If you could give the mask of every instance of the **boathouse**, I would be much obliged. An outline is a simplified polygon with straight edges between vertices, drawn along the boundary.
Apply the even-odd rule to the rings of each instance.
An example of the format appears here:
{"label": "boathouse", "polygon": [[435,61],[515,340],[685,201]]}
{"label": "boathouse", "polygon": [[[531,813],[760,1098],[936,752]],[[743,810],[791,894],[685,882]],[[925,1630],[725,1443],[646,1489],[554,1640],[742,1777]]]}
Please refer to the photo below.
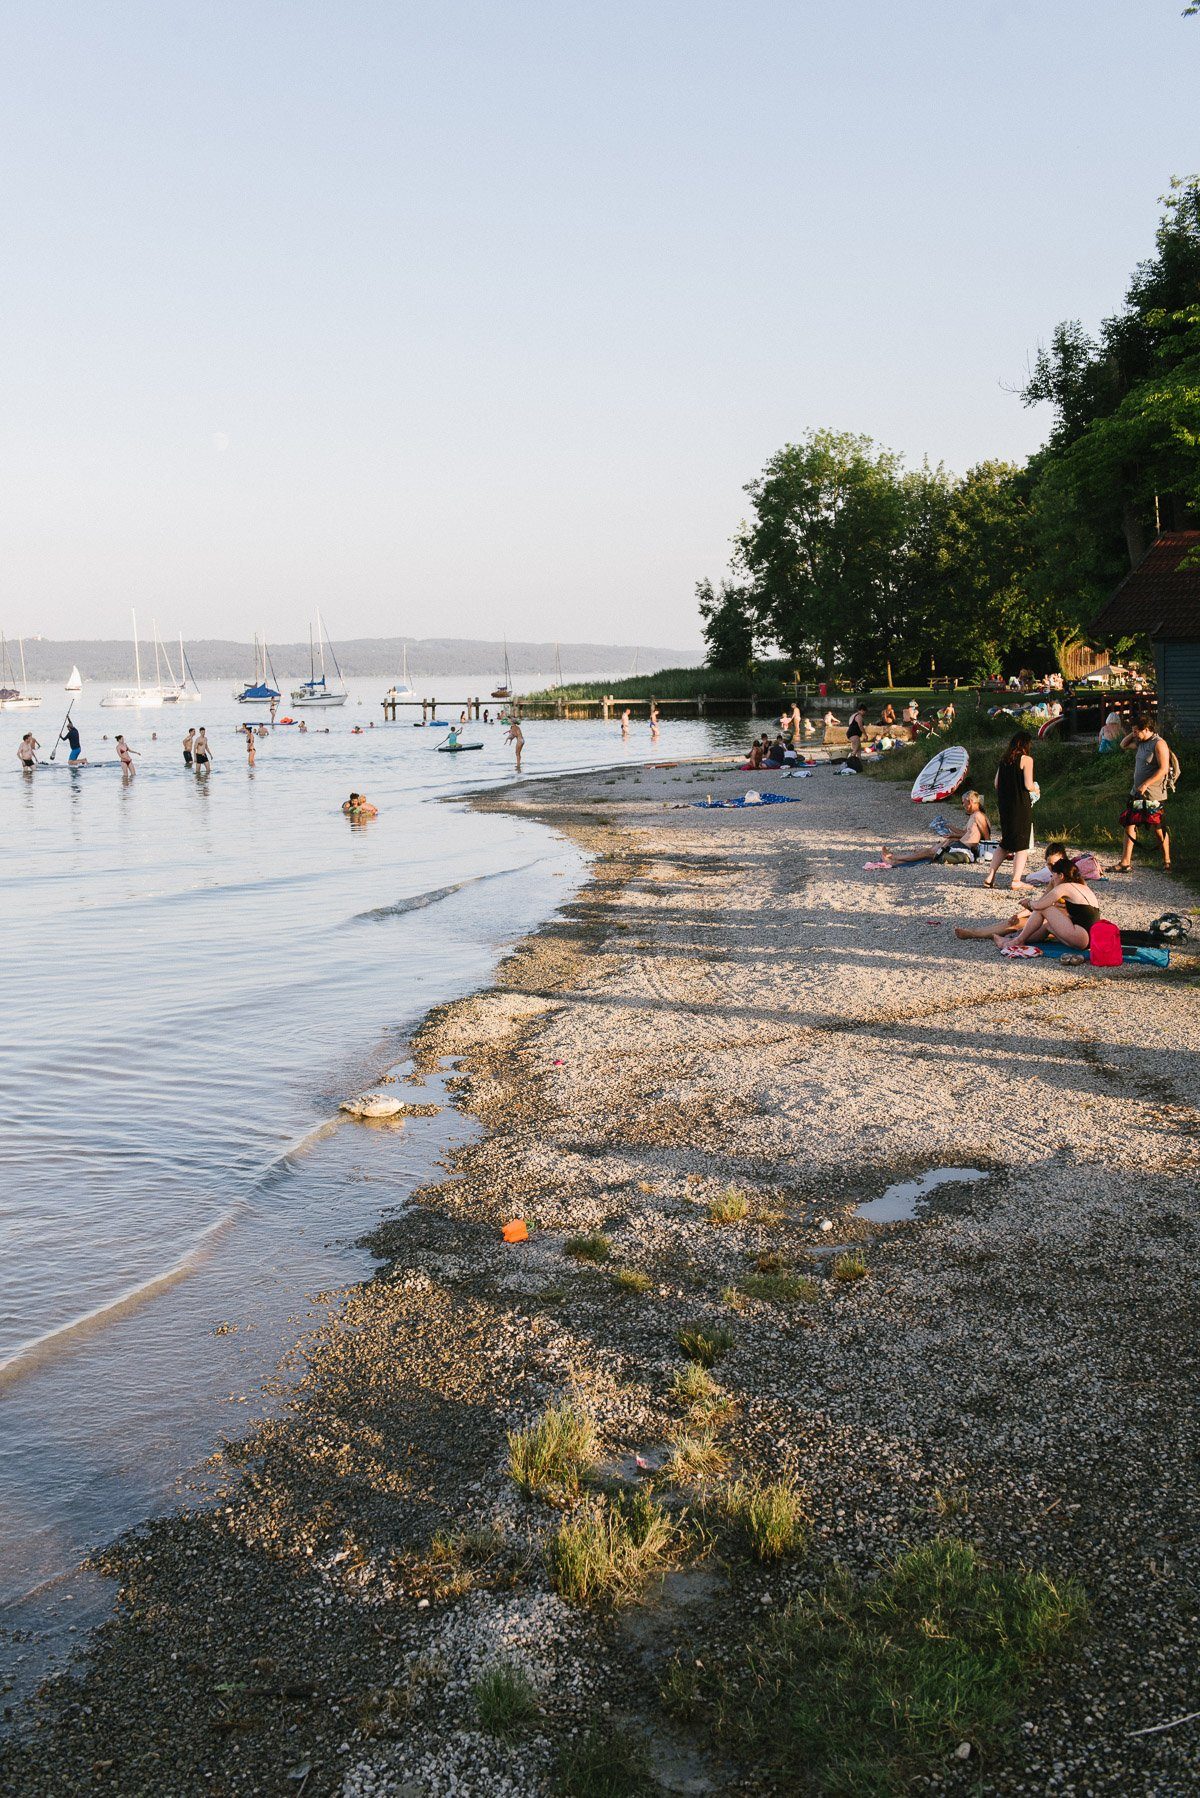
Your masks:
{"label": "boathouse", "polygon": [[1161,534],[1152,544],[1144,557],[1122,582],[1092,624],[1092,637],[1111,642],[1120,637],[1147,636],[1154,654],[1159,715],[1165,727],[1200,739],[1200,529]]}

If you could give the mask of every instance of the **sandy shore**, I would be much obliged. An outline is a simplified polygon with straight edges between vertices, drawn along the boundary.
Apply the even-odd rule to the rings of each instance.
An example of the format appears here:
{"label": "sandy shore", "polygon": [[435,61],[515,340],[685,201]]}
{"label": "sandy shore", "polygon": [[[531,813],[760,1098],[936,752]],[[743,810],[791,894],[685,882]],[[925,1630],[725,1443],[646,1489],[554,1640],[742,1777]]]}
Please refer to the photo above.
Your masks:
{"label": "sandy shore", "polygon": [[[444,1182],[378,1230],[382,1269],[296,1350],[305,1368],[289,1410],[228,1450],[222,1502],[157,1522],[108,1552],[122,1601],[79,1669],[32,1705],[0,1762],[3,1793],[459,1795],[554,1792],[562,1746],[600,1718],[642,1744],[659,1790],[732,1792],[783,1789],[671,1718],[657,1692],[676,1653],[717,1655],[760,1616],[843,1564],[866,1573],[906,1545],[953,1533],[1000,1561],[1077,1576],[1091,1601],[1091,1629],[985,1761],[949,1762],[938,1790],[1194,1794],[1198,1726],[1133,1736],[1197,1708],[1195,1483],[1200,1025],[1195,958],[1178,956],[1170,975],[1002,960],[990,944],[957,942],[950,924],[1004,916],[1005,895],[981,892],[977,870],[862,871],[879,845],[923,824],[897,788],[865,778],[760,779],[799,802],[760,811],[693,811],[690,800],[745,790],[745,775],[680,767],[536,782],[485,798],[568,831],[595,856],[591,883],[544,931],[513,949],[492,988],[433,1015],[414,1044],[419,1067],[458,1057],[459,1101],[484,1127]],[[766,1568],[716,1535],[690,1537],[673,1574],[618,1611],[570,1606],[550,1587],[543,1550],[560,1512],[519,1493],[507,1474],[507,1434],[570,1394],[594,1413],[607,1473],[636,1480],[679,1430],[677,1330],[692,1323],[727,1331],[719,1477],[794,1478],[806,1491],[813,1537],[805,1552]],[[523,1665],[538,1691],[538,1717],[507,1744],[480,1728],[471,1688],[497,1659]],[[893,1182],[950,1165],[989,1176],[941,1188],[920,1221],[880,1226],[852,1214]],[[1146,872],[1100,889],[1117,922],[1141,923],[1187,896]],[[738,1295],[761,1256],[810,1271],[817,1288],[801,1305]],[[611,1239],[611,1265],[572,1260],[563,1244],[589,1230]],[[707,1207],[733,1187],[750,1201],[744,1220],[713,1223]],[[867,1276],[834,1281],[831,1249],[860,1249]],[[698,1499],[683,1474],[658,1485],[669,1506]],[[498,1227],[514,1215],[529,1220],[530,1241],[507,1247]],[[616,1285],[615,1266],[648,1276],[642,1292]]]}

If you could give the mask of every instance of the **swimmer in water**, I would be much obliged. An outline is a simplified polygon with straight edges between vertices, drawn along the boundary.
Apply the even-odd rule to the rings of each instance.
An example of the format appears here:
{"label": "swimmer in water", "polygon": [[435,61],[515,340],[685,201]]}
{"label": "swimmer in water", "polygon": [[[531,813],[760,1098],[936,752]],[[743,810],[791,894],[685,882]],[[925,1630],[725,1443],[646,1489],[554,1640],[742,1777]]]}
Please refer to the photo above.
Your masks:
{"label": "swimmer in water", "polygon": [[342,807],[343,814],[353,819],[363,819],[378,816],[378,808],[368,801],[365,795],[357,792],[352,792]]}
{"label": "swimmer in water", "polygon": [[118,734],[115,739],[118,755],[123,771],[123,779],[127,781],[133,777],[136,772],[132,757],[141,753],[129,747],[122,734]]}
{"label": "swimmer in water", "polygon": [[511,718],[505,741],[513,745],[515,753],[515,771],[519,774],[522,770],[522,756],[524,745],[524,739],[519,718],[514,713]]}

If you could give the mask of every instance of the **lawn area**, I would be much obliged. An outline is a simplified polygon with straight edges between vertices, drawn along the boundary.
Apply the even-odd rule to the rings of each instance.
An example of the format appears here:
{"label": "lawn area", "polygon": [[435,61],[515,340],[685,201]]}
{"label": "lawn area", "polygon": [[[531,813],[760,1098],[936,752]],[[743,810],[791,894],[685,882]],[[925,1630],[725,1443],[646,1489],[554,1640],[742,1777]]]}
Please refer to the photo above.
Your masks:
{"label": "lawn area", "polygon": [[[1091,848],[1106,857],[1118,855],[1122,833],[1118,820],[1131,783],[1133,752],[1099,756],[1092,738],[1064,742],[1053,737],[1033,743],[1033,755],[1042,797],[1033,814],[1038,843],[1061,839],[1074,849]],[[1182,766],[1179,787],[1169,802],[1173,871],[1194,884],[1200,884],[1200,746],[1173,744]],[[969,782],[983,794],[995,827],[993,782],[999,757],[1014,728],[1011,720],[991,721],[972,696],[956,695],[957,719],[950,740],[966,747],[971,756]],[[875,777],[910,784],[936,747],[923,742],[897,749],[867,770]],[[1134,861],[1159,866],[1157,846],[1147,832],[1141,832]]]}

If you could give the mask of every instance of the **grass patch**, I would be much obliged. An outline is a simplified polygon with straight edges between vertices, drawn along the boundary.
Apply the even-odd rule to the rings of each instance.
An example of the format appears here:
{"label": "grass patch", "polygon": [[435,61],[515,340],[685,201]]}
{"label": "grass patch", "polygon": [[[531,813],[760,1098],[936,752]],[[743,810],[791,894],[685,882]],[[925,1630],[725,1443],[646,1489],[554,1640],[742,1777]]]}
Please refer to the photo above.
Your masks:
{"label": "grass patch", "polygon": [[532,1723],[539,1713],[536,1692],[528,1676],[521,1667],[511,1662],[499,1661],[484,1670],[473,1686],[472,1693],[481,1726],[489,1733],[503,1740],[511,1740]]}
{"label": "grass patch", "polygon": [[576,1604],[617,1603],[632,1597],[650,1575],[667,1564],[677,1534],[671,1518],[647,1493],[639,1491],[626,1496],[621,1495],[563,1523],[548,1544],[547,1559],[551,1583],[561,1596]]}
{"label": "grass patch", "polygon": [[585,1234],[579,1234],[569,1237],[564,1244],[564,1252],[575,1259],[598,1263],[606,1261],[611,1257],[612,1245],[610,1238],[601,1232],[593,1232]]}
{"label": "grass patch", "polygon": [[1004,1734],[1040,1672],[1064,1654],[1082,1629],[1087,1606],[1075,1584],[1057,1585],[1043,1573],[990,1568],[969,1544],[943,1539],[906,1553],[865,1582],[839,1572],[817,1592],[803,1594],[739,1648],[693,1663],[694,1647],[673,1668],[664,1694],[675,1709],[703,1723],[786,1789],[885,1797],[946,1767],[963,1739],[986,1752]]}
{"label": "grass patch", "polygon": [[680,1328],[676,1339],[679,1347],[688,1360],[698,1364],[701,1368],[709,1369],[722,1359],[734,1343],[735,1339],[732,1333],[718,1327],[702,1327],[698,1324]]}
{"label": "grass patch", "polygon": [[618,1289],[626,1293],[640,1295],[652,1290],[653,1282],[650,1276],[643,1271],[627,1268],[620,1268],[614,1272],[614,1282]]}
{"label": "grass patch", "polygon": [[718,1402],[722,1390],[702,1365],[690,1360],[686,1367],[675,1372],[672,1381],[672,1395],[679,1403],[688,1408],[697,1407],[708,1407]]}
{"label": "grass patch", "polygon": [[766,1563],[800,1551],[807,1545],[810,1533],[804,1493],[790,1482],[777,1481],[769,1483],[753,1483],[739,1482],[729,1488],[723,1499],[723,1510],[741,1525],[751,1552],[757,1560]]}
{"label": "grass patch", "polygon": [[707,1209],[707,1215],[710,1222],[721,1224],[743,1222],[749,1215],[749,1201],[745,1193],[731,1186],[719,1197],[709,1202]]}
{"label": "grass patch", "polygon": [[831,1270],[832,1279],[844,1283],[851,1283],[864,1277],[870,1272],[867,1263],[863,1256],[855,1251],[848,1251],[839,1255],[834,1259]]}
{"label": "grass patch", "polygon": [[566,1798],[639,1798],[652,1789],[644,1756],[627,1734],[618,1734],[606,1725],[593,1724],[586,1733],[564,1749],[558,1762],[558,1790]]}
{"label": "grass patch", "polygon": [[820,1286],[813,1278],[785,1271],[770,1272],[753,1272],[744,1277],[741,1284],[741,1291],[746,1297],[780,1305],[810,1302],[818,1296]]}
{"label": "grass patch", "polygon": [[547,1410],[534,1424],[508,1435],[509,1472],[516,1484],[528,1495],[570,1496],[578,1492],[582,1479],[597,1458],[594,1423],[586,1413],[568,1401]]}
{"label": "grass patch", "polygon": [[728,1465],[728,1454],[724,1447],[717,1443],[710,1430],[683,1428],[674,1437],[673,1452],[664,1470],[668,1480],[687,1485],[698,1484],[715,1479]]}

